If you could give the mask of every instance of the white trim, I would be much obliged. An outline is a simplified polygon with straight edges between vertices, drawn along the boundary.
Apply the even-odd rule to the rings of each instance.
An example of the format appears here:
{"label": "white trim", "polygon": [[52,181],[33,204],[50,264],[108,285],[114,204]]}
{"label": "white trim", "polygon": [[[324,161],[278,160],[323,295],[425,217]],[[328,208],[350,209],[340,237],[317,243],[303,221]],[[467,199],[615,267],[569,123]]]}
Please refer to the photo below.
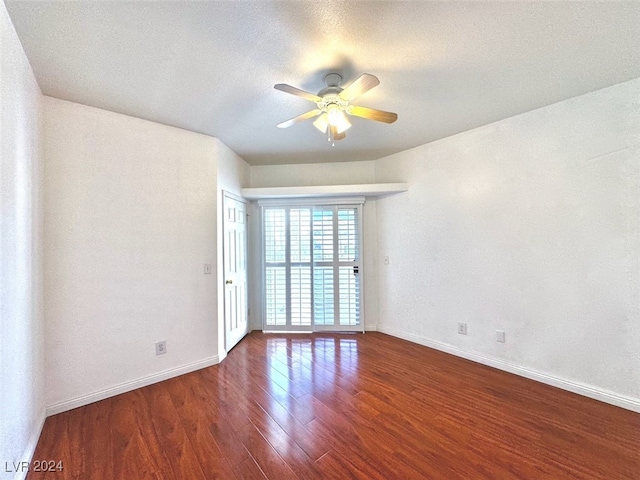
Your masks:
{"label": "white trim", "polygon": [[[213,365],[221,363],[227,356],[227,352],[226,350],[222,350],[218,355],[218,361],[212,364]],[[202,367],[205,368],[207,367]]]}
{"label": "white trim", "polygon": [[[342,330],[338,331],[334,330],[316,330],[312,331],[306,330],[263,330],[257,329],[254,331],[260,331],[266,334],[296,334],[329,333],[359,333],[364,332],[359,328],[353,331],[349,330],[346,331]],[[378,331],[376,325],[365,325],[364,331],[373,332]]]}
{"label": "white trim", "polygon": [[336,205],[343,206],[355,206],[364,204],[366,199],[364,196],[353,196],[349,197],[312,198],[276,198],[262,199],[257,201],[259,206],[276,207],[305,207],[328,206],[332,206]]}
{"label": "white trim", "polygon": [[47,417],[53,415],[105,399],[143,387],[214,365],[220,362],[219,356],[217,355],[196,362],[143,377],[102,390],[61,402],[47,406],[46,411]]}
{"label": "white trim", "polygon": [[284,199],[322,197],[351,196],[365,196],[372,197],[383,196],[407,191],[408,187],[407,183],[378,183],[374,184],[338,185],[310,186],[267,187],[253,188],[242,188],[241,191],[242,196],[248,199]]}
{"label": "white trim", "polygon": [[316,332],[309,330],[276,330],[270,329],[268,330],[262,330],[262,333],[267,334],[311,334]]}
{"label": "white trim", "polygon": [[[26,447],[20,459],[21,462],[26,462],[31,465],[37,444],[40,438],[46,418],[46,412],[43,410],[40,415],[40,417],[37,422],[36,427],[32,432]],[[29,470],[25,468],[26,469],[18,468],[14,477],[14,480],[25,480]]]}
{"label": "white trim", "polygon": [[640,399],[629,397],[577,382],[561,378],[524,367],[496,358],[473,352],[469,352],[447,344],[429,339],[425,337],[404,332],[384,326],[377,325],[377,331],[383,333],[406,340],[469,360],[530,379],[584,396],[629,410],[640,413]]}
{"label": "white trim", "polygon": [[351,332],[362,333],[363,331],[363,327],[361,324],[353,325],[341,325],[321,325],[315,326],[313,330],[309,333],[353,333]]}
{"label": "white trim", "polygon": [[[349,334],[354,333],[364,333],[363,330],[358,326],[358,330],[333,330],[329,329],[323,330],[312,330],[314,331],[306,330],[258,330],[265,334],[311,334],[334,333],[338,334],[343,333]],[[368,326],[367,325],[364,330],[366,332],[373,332],[378,330],[375,325]]]}
{"label": "white trim", "polygon": [[363,333],[365,332],[366,326],[365,295],[365,288],[364,263],[365,254],[364,247],[364,232],[365,232],[363,207],[361,205],[358,209],[358,240],[359,244],[358,246],[359,250],[358,255],[358,264],[359,298],[359,312],[360,316],[359,318]]}
{"label": "white trim", "polygon": [[249,203],[247,199],[234,193],[230,192],[226,190],[222,190],[222,195],[230,198],[236,201],[246,204]]}

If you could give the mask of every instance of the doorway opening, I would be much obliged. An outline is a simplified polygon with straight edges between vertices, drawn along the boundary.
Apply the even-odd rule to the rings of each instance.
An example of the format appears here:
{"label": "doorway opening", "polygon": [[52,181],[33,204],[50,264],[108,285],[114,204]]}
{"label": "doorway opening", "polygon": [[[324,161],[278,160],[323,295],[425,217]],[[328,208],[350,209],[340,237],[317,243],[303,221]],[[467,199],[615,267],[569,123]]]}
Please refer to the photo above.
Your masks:
{"label": "doorway opening", "polygon": [[262,205],[264,304],[263,331],[363,331],[362,305],[362,234],[362,203],[353,204],[289,205]]}

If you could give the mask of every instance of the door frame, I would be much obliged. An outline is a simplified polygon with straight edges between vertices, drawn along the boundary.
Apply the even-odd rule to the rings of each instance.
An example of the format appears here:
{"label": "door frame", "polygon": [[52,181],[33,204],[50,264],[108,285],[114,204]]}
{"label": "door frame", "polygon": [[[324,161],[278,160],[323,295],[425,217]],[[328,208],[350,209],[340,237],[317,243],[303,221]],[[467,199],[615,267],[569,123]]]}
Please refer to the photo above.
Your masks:
{"label": "door frame", "polygon": [[[261,278],[260,289],[262,307],[260,324],[263,332],[276,333],[308,333],[321,331],[338,332],[360,331],[365,332],[365,308],[364,295],[365,291],[364,268],[364,211],[365,197],[361,196],[351,197],[310,198],[288,199],[266,199],[257,201],[260,208],[260,250],[259,254]],[[288,325],[284,327],[266,326],[266,274],[264,254],[265,242],[264,207],[279,207],[288,208],[303,207],[312,209],[321,206],[358,206],[359,236],[359,290],[359,296],[360,324],[356,326],[345,326],[335,325],[331,326],[315,325],[313,318],[309,327],[301,327]],[[336,296],[333,301],[338,301]]]}

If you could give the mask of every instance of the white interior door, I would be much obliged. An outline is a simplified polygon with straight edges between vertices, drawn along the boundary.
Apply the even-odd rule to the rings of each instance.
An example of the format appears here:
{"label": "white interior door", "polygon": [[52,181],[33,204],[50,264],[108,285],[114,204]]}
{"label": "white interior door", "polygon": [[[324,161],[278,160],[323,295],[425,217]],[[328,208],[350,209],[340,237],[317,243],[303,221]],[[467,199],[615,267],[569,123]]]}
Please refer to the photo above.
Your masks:
{"label": "white interior door", "polygon": [[225,294],[224,305],[225,327],[225,349],[228,351],[242,339],[248,331],[247,278],[247,214],[246,204],[239,199],[225,193],[223,197],[223,208],[224,214],[223,223],[224,237],[223,241],[224,257],[224,284]]}

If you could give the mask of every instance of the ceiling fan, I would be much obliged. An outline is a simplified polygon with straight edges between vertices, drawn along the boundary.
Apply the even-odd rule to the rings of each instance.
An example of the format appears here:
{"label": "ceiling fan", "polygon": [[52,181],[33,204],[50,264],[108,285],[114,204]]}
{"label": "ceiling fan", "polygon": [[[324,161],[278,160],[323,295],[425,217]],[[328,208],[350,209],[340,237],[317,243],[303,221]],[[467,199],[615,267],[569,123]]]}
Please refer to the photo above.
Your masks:
{"label": "ceiling fan", "polygon": [[286,128],[294,124],[315,117],[319,117],[312,123],[316,128],[328,136],[328,140],[335,144],[335,141],[345,138],[345,131],[352,126],[345,114],[390,124],[397,120],[397,114],[359,106],[351,105],[350,102],[376,86],[380,83],[376,76],[364,73],[344,89],[340,87],[342,76],[336,73],[330,73],[324,76],[325,87],[315,95],[286,84],[276,84],[274,88],[283,92],[298,96],[315,103],[318,108],[278,124],[278,128]]}

